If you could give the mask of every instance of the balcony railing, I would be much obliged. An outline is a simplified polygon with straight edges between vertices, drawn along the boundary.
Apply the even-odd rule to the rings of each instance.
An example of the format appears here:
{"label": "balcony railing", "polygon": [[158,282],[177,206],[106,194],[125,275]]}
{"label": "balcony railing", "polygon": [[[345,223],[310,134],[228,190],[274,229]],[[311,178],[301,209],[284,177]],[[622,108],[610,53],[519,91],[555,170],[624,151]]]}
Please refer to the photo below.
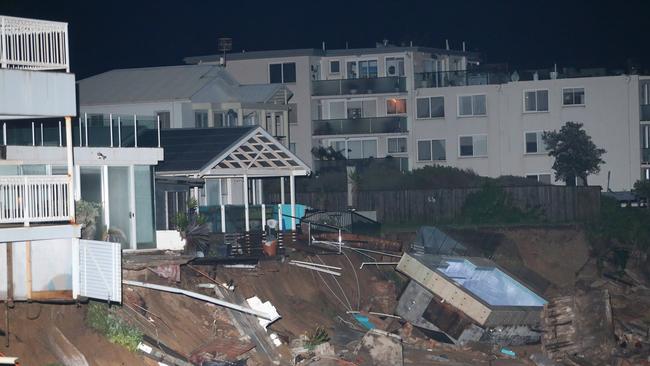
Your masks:
{"label": "balcony railing", "polygon": [[650,148],[641,148],[641,163],[644,164],[650,164]]}
{"label": "balcony railing", "polygon": [[401,116],[389,117],[375,117],[348,119],[313,120],[313,135],[339,135],[362,134],[404,133],[407,132],[407,122],[406,117]]}
{"label": "balcony railing", "polygon": [[0,67],[35,70],[64,70],[69,73],[68,25],[65,23],[23,18],[0,16]]}
{"label": "balcony railing", "polygon": [[45,176],[35,175],[33,176],[0,176],[0,224],[67,221],[71,220],[68,203],[68,187],[71,179],[66,175]]}
{"label": "balcony railing", "polygon": [[650,104],[646,104],[648,105],[641,105],[640,112],[640,120],[643,121],[650,121]]}
{"label": "balcony railing", "polygon": [[[159,120],[151,116],[119,115],[88,115],[73,121],[73,146],[78,147],[160,147],[160,124]],[[2,144],[18,146],[65,146],[65,128],[61,121],[50,121],[39,122],[11,121],[2,123]]]}
{"label": "balcony railing", "polygon": [[507,83],[509,79],[508,73],[499,72],[479,71],[463,70],[461,71],[433,72],[421,73],[415,73],[415,84],[416,88],[431,88],[457,86],[479,85],[498,84]]}
{"label": "balcony railing", "polygon": [[376,158],[354,159],[332,160],[314,160],[314,171],[346,171],[346,167],[350,166],[354,166],[358,172],[361,172],[372,165],[376,165],[381,166],[387,169],[396,169],[402,171],[408,170],[408,157],[389,157],[385,158]]}
{"label": "balcony railing", "polygon": [[360,78],[354,79],[318,80],[312,82],[312,96],[347,95],[364,94],[393,93],[406,92],[406,77],[392,76],[390,77]]}

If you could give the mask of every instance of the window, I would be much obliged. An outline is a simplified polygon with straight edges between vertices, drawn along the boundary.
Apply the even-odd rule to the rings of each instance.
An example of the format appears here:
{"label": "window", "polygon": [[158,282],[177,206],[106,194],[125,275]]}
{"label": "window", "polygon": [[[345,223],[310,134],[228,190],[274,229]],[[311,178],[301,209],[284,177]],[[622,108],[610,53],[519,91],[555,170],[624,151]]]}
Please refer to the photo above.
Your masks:
{"label": "window", "polygon": [[377,117],[377,103],[376,99],[365,99],[361,100],[351,100],[329,101],[329,119],[344,119],[348,118],[351,119],[373,117]]}
{"label": "window", "polygon": [[446,161],[446,144],[445,140],[422,140],[418,142],[418,161]]}
{"label": "window", "polygon": [[525,178],[529,179],[545,184],[551,184],[551,174],[527,174]]}
{"label": "window", "polygon": [[407,151],[407,138],[403,137],[399,137],[395,138],[388,138],[387,141],[387,151],[389,154],[398,153],[406,153]]}
{"label": "window", "polygon": [[349,139],[347,140],[330,140],[330,144],[335,150],[339,151],[348,159],[361,159],[375,157],[377,156],[377,139]]}
{"label": "window", "polygon": [[584,88],[563,88],[563,106],[578,105],[585,105],[585,92]]}
{"label": "window", "polygon": [[406,104],[406,99],[405,99],[389,98],[391,99],[387,99],[387,114],[403,114],[407,113]]}
{"label": "window", "polygon": [[548,90],[532,90],[530,91],[524,91],[524,112],[548,112]]}
{"label": "window", "polygon": [[157,119],[159,120],[161,129],[166,129],[171,128],[170,112],[168,111],[159,111],[161,112],[156,112]]}
{"label": "window", "polygon": [[297,124],[298,122],[298,117],[297,104],[293,103],[289,103],[291,104],[288,104],[289,108],[288,119],[289,117],[289,123],[292,124]]}
{"label": "window", "polygon": [[336,60],[332,60],[334,61],[330,61],[329,65],[331,74],[338,74],[340,71],[340,61]]}
{"label": "window", "polygon": [[404,57],[386,57],[385,61],[386,63],[386,76],[405,76],[404,65]]}
{"label": "window", "polygon": [[486,95],[469,95],[465,96],[458,96],[458,116],[482,116],[486,115]]}
{"label": "window", "polygon": [[417,98],[416,102],[417,114],[417,118],[439,118],[444,117],[444,97],[440,96],[440,97]]}
{"label": "window", "polygon": [[269,64],[269,80],[271,84],[278,83],[291,83],[296,82],[296,65],[294,62],[287,63]]}
{"label": "window", "polygon": [[207,128],[208,126],[208,111],[206,110],[196,110],[195,113],[195,126],[198,128]]}
{"label": "window", "polygon": [[542,138],[543,132],[539,131],[535,132],[525,132],[525,151],[527,154],[544,153],[548,151],[547,147]]}
{"label": "window", "polygon": [[476,135],[472,136],[459,136],[459,155],[462,157],[483,157],[487,156],[487,135]]}
{"label": "window", "polygon": [[289,143],[289,150],[293,153],[295,154],[296,152],[296,143]]}
{"label": "window", "polygon": [[213,125],[218,128],[229,127],[227,118],[226,117],[223,111],[215,111],[217,112],[213,112],[213,121],[214,121]]}
{"label": "window", "polygon": [[366,60],[362,61],[347,61],[347,78],[351,79],[362,78],[376,78],[378,75],[377,60]]}

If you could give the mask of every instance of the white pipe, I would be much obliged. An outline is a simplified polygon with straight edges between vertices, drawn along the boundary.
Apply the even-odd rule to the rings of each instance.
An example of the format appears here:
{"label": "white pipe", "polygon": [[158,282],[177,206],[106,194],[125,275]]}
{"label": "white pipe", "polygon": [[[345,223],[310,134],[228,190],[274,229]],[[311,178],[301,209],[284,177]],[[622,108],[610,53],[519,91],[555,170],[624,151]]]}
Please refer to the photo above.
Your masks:
{"label": "white pipe", "polygon": [[332,269],[339,270],[343,269],[340,267],[331,266],[312,262],[299,261],[295,260],[291,260],[290,263],[295,263],[308,265],[315,266]]}
{"label": "white pipe", "polygon": [[75,222],[75,211],[74,188],[74,182],[73,153],[72,128],[72,118],[68,116],[65,117],[66,139],[66,154],[67,160],[68,188],[67,192],[68,210],[68,214],[71,220],[71,222]]}
{"label": "white pipe", "polygon": [[290,262],[289,264],[303,268],[309,269],[330,274],[338,276],[341,276],[341,273],[332,271],[325,269],[313,266],[301,264],[299,263],[294,263]]}
{"label": "white pipe", "polygon": [[[88,146],[88,120],[87,113],[84,113],[84,122],[85,122],[84,126],[85,126],[84,130],[86,145],[87,148]],[[80,132],[81,134],[81,131]]]}
{"label": "white pipe", "polygon": [[403,257],[401,255],[397,255],[385,253],[383,252],[366,249],[361,248],[357,248],[348,246],[344,246],[342,247],[347,249],[354,250],[355,250],[368,252],[382,255],[387,256],[398,258],[399,258]]}
{"label": "white pipe", "polygon": [[364,265],[396,265],[400,262],[362,262],[360,268],[361,269],[363,269]]}
{"label": "white pipe", "polygon": [[222,306],[241,312],[253,315],[273,322],[280,318],[261,311],[256,310],[236,304],[230,303],[222,300],[198,293],[182,289],[172,287],[153,284],[138,281],[124,280],[121,282],[126,285],[146,288],[161,291],[185,295],[190,297]]}

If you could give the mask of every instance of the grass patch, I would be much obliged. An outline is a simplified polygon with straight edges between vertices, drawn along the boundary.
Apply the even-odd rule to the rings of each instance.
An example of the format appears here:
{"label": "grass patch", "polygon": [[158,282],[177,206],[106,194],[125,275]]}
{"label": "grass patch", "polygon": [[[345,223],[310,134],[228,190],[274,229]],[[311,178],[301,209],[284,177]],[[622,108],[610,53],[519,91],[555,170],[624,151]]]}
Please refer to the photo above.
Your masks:
{"label": "grass patch", "polygon": [[88,306],[85,320],[87,325],[102,334],[111,342],[123,346],[133,352],[135,352],[139,343],[142,341],[143,334],[136,328],[121,319],[109,309],[107,304],[91,301]]}

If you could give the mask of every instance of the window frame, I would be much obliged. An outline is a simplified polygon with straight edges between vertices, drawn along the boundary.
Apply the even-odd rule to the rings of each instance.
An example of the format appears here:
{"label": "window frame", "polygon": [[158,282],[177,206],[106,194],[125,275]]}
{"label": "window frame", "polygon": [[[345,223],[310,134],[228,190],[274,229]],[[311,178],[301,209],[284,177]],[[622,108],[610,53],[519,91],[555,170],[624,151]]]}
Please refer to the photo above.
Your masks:
{"label": "window frame", "polygon": [[[467,158],[487,158],[489,155],[489,137],[487,133],[483,134],[477,134],[459,135],[458,138],[458,147],[457,151],[458,155],[458,158],[462,159]],[[474,153],[475,147],[474,149],[475,144],[474,137],[478,137],[476,136],[485,136],[486,140],[486,154],[484,155],[475,155]],[[471,156],[467,155],[461,155],[461,145],[460,141],[462,137],[472,137],[472,141],[473,153]]]}
{"label": "window frame", "polygon": [[[446,144],[447,139],[443,138],[428,138],[426,139],[416,139],[416,149],[415,153],[416,157],[416,162],[421,163],[425,163],[429,162],[433,163],[438,162],[448,162],[447,151],[447,142]],[[444,147],[444,155],[445,153],[444,159],[434,159],[433,150],[433,141],[443,141]],[[429,153],[432,159],[426,160],[420,159],[419,152],[419,142],[428,142],[429,149]]]}
{"label": "window frame", "polygon": [[[375,77],[379,77],[379,65],[380,65],[378,57],[367,57],[369,58],[363,57],[365,58],[358,58],[344,59],[345,69],[344,78],[342,79],[354,79],[352,80],[361,79],[365,79],[365,76],[364,78],[360,77],[360,71],[359,62],[370,61],[375,61],[377,64],[377,76]],[[357,77],[355,78],[351,78],[347,75],[349,75],[348,64],[352,62],[356,64],[357,73]]]}
{"label": "window frame", "polygon": [[[386,140],[386,150],[387,154],[408,154],[408,139],[407,137],[399,136],[393,136],[391,137],[387,137]],[[391,152],[390,149],[390,145],[389,140],[401,140],[405,140],[405,147],[406,147],[405,151]],[[399,147],[399,142],[398,145]]]}
{"label": "window frame", "polygon": [[[386,116],[397,116],[408,115],[408,98],[406,97],[391,97],[385,99],[386,105],[385,103],[386,109]],[[388,104],[390,100],[404,100],[405,106],[405,110],[404,112],[394,113],[389,113]]]}
{"label": "window frame", "polygon": [[[524,155],[547,155],[548,151],[549,150],[540,151],[539,147],[544,143],[542,138],[542,134],[547,131],[539,130],[534,130],[532,131],[524,131],[523,136],[524,151]],[[528,152],[527,150],[527,146],[526,135],[530,133],[535,133],[536,135],[536,141],[537,147],[536,152]]]}
{"label": "window frame", "polygon": [[[194,114],[194,120],[195,128],[210,128],[210,110],[208,109],[195,109],[193,110]],[[201,113],[205,113],[206,117],[205,121],[206,125],[207,126],[201,127],[198,126],[197,115],[197,114]]]}
{"label": "window frame", "polygon": [[[375,145],[376,149],[375,154],[372,158],[378,158],[379,152],[379,142],[377,137],[356,137],[352,138],[335,138],[327,140],[327,147],[331,146],[333,142],[338,142],[342,141],[345,142],[345,150],[344,155],[346,159],[350,159],[348,157],[349,150],[348,143],[350,141],[375,141]],[[363,159],[369,159],[370,157],[366,158],[360,158]]]}
{"label": "window frame", "polygon": [[[548,88],[537,88],[535,89],[524,89],[522,92],[522,107],[523,113],[529,114],[538,113],[550,113],[550,92]],[[547,96],[547,110],[538,110],[538,92],[546,90]],[[526,93],[535,92],[535,104],[536,110],[526,110]]]}
{"label": "window frame", "polygon": [[[329,74],[334,75],[340,75],[341,73],[341,60],[339,59],[331,59],[333,60],[328,60],[328,70]],[[334,63],[338,63],[338,71],[334,72],[333,70],[332,72],[332,64]]]}
{"label": "window frame", "polygon": [[[271,84],[295,84],[297,81],[297,76],[298,74],[297,69],[297,65],[296,61],[282,61],[280,62],[270,62],[268,65],[267,69],[268,83]],[[295,72],[295,76],[296,80],[289,82],[285,81],[284,70],[284,64],[290,64],[293,63],[294,65]],[[275,83],[271,82],[271,66],[273,65],[280,65],[280,69],[281,73],[280,73],[282,82],[278,83]]]}
{"label": "window frame", "polygon": [[[457,94],[457,117],[460,118],[484,117],[488,117],[488,111],[487,94],[485,93],[476,93],[472,94]],[[474,98],[472,98],[476,96],[485,96],[485,114],[475,114],[474,109]],[[461,105],[460,101],[461,97],[470,97],[472,102],[472,115],[465,115],[461,114]]]}
{"label": "window frame", "polygon": [[[375,101],[375,117],[363,117],[363,107],[362,110],[362,118],[374,118],[379,116],[378,103],[379,98],[373,97],[363,97],[361,98],[341,98],[327,99],[326,107],[327,115],[327,119],[322,120],[326,120],[351,119],[348,113],[348,102],[362,102],[362,107],[364,101]],[[331,106],[332,102],[343,102],[344,110],[345,117],[341,118],[331,118]]]}
{"label": "window frame", "polygon": [[554,178],[552,173],[550,172],[541,172],[537,173],[525,173],[524,176],[525,178],[530,179],[529,177],[535,176],[537,182],[540,182],[540,176],[544,175],[548,175],[550,177],[549,184],[552,185],[553,185],[554,182]]}
{"label": "window frame", "polygon": [[[434,95],[430,96],[424,96],[416,97],[415,104],[415,118],[416,120],[439,119],[443,119],[446,117],[445,104],[445,96],[443,95]],[[442,98],[443,104],[443,115],[441,116],[432,116],[432,106],[431,99],[433,98]],[[418,117],[418,99],[426,99],[428,100],[429,110],[429,116],[427,117]]]}
{"label": "window frame", "polygon": [[[582,86],[577,86],[573,87],[562,87],[562,93],[561,97],[562,103],[562,107],[585,107],[586,105],[586,88]],[[565,104],[564,101],[564,96],[565,90],[574,90],[576,89],[582,89],[583,93],[583,103],[581,104]],[[574,98],[575,100],[575,95]]]}
{"label": "window frame", "polygon": [[[387,77],[405,77],[406,75],[406,57],[402,55],[398,56],[385,56],[384,59],[384,76]],[[403,75],[399,75],[399,66],[397,75],[389,75],[388,72],[388,63],[390,59],[392,59],[396,60],[401,59],[403,66],[403,71],[404,71]]]}

